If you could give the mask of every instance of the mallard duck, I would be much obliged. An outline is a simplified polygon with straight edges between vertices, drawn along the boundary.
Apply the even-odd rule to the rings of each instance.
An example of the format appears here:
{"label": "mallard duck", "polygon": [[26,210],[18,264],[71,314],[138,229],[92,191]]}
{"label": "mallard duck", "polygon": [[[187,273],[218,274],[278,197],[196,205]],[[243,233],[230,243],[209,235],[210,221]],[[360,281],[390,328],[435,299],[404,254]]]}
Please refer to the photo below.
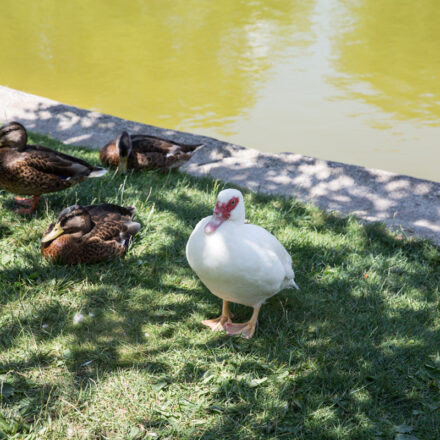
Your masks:
{"label": "mallard duck", "polygon": [[[245,208],[242,193],[233,188],[219,192],[213,215],[202,219],[196,226],[187,243],[186,254],[189,264],[210,291],[223,300],[222,314],[219,318],[202,321],[214,331],[225,330],[230,335],[239,334],[246,338],[251,338],[254,333],[260,308],[266,300],[285,288],[298,287],[295,283],[291,257],[283,246],[275,237],[262,227],[245,223]],[[232,323],[229,302],[237,303],[253,307],[252,319],[244,323]]]}
{"label": "mallard duck", "polygon": [[132,221],[135,211],[135,207],[123,207],[111,204],[83,206],[74,205],[64,209],[60,214],[56,222],[49,225],[42,238],[41,252],[46,259],[63,264],[93,263],[117,257],[122,257],[128,249],[130,238],[136,234],[141,227],[139,223]]}
{"label": "mallard duck", "polygon": [[32,195],[31,200],[20,197],[15,197],[15,202],[28,208],[22,207],[16,210],[24,214],[31,213],[35,210],[41,195],[47,193],[56,192],[70,187],[91,177],[100,177],[108,171],[103,168],[93,166],[85,161],[39,145],[27,145],[27,132],[23,125],[17,122],[12,122],[0,128],[0,188],[18,195]]}
{"label": "mallard duck", "polygon": [[166,171],[180,166],[191,157],[191,153],[202,144],[192,145],[187,145],[175,142],[168,141],[157,137],[140,134],[130,135],[124,130],[117,139],[108,143],[101,149],[100,158],[102,164],[114,167],[118,167],[119,172],[125,173],[127,169],[146,170],[157,169],[161,171]]}

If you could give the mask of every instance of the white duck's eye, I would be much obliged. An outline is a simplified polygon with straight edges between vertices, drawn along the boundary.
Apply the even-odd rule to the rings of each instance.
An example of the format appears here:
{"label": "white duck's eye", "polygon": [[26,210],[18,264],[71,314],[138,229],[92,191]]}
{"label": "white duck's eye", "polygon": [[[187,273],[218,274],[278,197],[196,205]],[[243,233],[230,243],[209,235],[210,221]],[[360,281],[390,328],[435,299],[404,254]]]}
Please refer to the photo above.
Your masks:
{"label": "white duck's eye", "polygon": [[233,199],[231,202],[232,205],[235,205],[236,203],[235,199],[234,201]]}

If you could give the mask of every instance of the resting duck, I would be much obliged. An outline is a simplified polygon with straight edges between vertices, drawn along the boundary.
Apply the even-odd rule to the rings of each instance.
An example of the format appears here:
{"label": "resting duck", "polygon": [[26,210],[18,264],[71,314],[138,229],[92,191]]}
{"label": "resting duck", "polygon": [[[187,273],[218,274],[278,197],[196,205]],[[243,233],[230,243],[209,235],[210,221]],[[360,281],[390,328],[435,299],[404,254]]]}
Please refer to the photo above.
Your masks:
{"label": "resting duck", "polygon": [[[245,223],[245,208],[242,193],[234,189],[227,189],[219,193],[213,215],[203,219],[197,224],[188,241],[186,248],[186,254],[189,264],[211,292],[223,300],[222,314],[217,318],[201,322],[215,331],[224,330],[230,335],[239,334],[246,338],[251,338],[254,333],[260,308],[266,300],[285,288],[298,287],[295,283],[291,257],[281,243],[265,229],[256,225]],[[232,315],[229,310],[229,302],[237,303],[253,307],[252,319],[245,323],[231,323]]]}
{"label": "resting duck", "polygon": [[20,197],[14,197],[17,204],[28,206],[17,209],[18,213],[28,214],[34,211],[42,194],[56,192],[70,187],[91,177],[100,177],[108,171],[103,168],[93,166],[82,160],[42,146],[34,145],[27,145],[27,132],[23,125],[17,122],[12,122],[0,128],[0,188],[19,195],[32,195],[31,200]]}
{"label": "resting duck", "polygon": [[157,137],[139,134],[135,135],[129,135],[125,130],[117,139],[108,143],[101,149],[100,156],[101,163],[109,166],[118,167],[119,172],[125,173],[127,168],[137,170],[148,170],[157,169],[161,171],[166,171],[180,166],[191,157],[191,153],[202,144],[192,145],[187,145],[175,142],[171,142]]}
{"label": "resting duck", "polygon": [[125,207],[109,204],[84,206],[74,205],[64,209],[60,214],[56,224],[52,223],[46,230],[42,239],[41,252],[46,259],[63,264],[93,263],[116,257],[122,257],[127,251],[130,238],[138,232],[141,224],[131,221],[135,212],[135,207]]}

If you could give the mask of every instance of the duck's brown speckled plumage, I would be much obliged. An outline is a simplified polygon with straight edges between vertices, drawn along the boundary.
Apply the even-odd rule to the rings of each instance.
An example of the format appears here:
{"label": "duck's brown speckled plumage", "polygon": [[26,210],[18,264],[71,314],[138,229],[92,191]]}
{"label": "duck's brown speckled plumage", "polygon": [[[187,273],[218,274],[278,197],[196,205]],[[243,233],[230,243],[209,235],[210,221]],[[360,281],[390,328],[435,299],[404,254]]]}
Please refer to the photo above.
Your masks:
{"label": "duck's brown speckled plumage", "polygon": [[77,230],[72,229],[70,233],[66,232],[47,242],[42,243],[41,250],[42,254],[46,259],[63,264],[93,263],[123,256],[127,251],[129,240],[140,229],[140,224],[132,221],[135,210],[132,206],[128,208],[110,204],[83,206],[74,205],[62,211],[56,224],[52,223],[45,232],[43,238],[50,234],[56,225],[74,221],[78,222]]}
{"label": "duck's brown speckled plumage", "polygon": [[47,193],[56,192],[70,187],[91,177],[100,176],[106,171],[100,167],[94,167],[85,161],[39,145],[28,145],[26,129],[20,124],[13,121],[0,129],[0,187],[14,194],[38,196]]}
{"label": "duck's brown speckled plumage", "polygon": [[[24,195],[40,195],[45,193],[56,192],[72,186],[87,179],[90,173],[97,168],[80,159],[69,156],[41,146],[33,145],[26,145],[26,147],[19,151],[5,148],[0,148],[0,187],[15,194]],[[74,164],[82,165],[75,169]]]}
{"label": "duck's brown speckled plumage", "polygon": [[[161,171],[165,171],[179,167],[191,157],[191,153],[202,144],[193,145],[177,143],[149,135],[135,134],[137,135],[130,135],[132,146],[132,150],[128,157],[127,168],[137,170],[149,170],[156,169]],[[101,149],[100,156],[101,163],[113,167],[119,166],[119,153],[117,145],[118,139],[115,139],[107,144]]]}

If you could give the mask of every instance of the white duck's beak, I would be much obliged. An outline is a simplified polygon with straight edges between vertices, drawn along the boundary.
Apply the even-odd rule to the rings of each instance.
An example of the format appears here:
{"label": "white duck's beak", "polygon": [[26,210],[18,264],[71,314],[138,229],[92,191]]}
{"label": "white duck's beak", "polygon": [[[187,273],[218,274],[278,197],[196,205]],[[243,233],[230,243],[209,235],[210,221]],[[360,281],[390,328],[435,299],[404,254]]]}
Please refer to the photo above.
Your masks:
{"label": "white duck's beak", "polygon": [[219,213],[214,213],[211,218],[209,222],[206,225],[204,229],[205,233],[208,235],[214,232],[226,219]]}

